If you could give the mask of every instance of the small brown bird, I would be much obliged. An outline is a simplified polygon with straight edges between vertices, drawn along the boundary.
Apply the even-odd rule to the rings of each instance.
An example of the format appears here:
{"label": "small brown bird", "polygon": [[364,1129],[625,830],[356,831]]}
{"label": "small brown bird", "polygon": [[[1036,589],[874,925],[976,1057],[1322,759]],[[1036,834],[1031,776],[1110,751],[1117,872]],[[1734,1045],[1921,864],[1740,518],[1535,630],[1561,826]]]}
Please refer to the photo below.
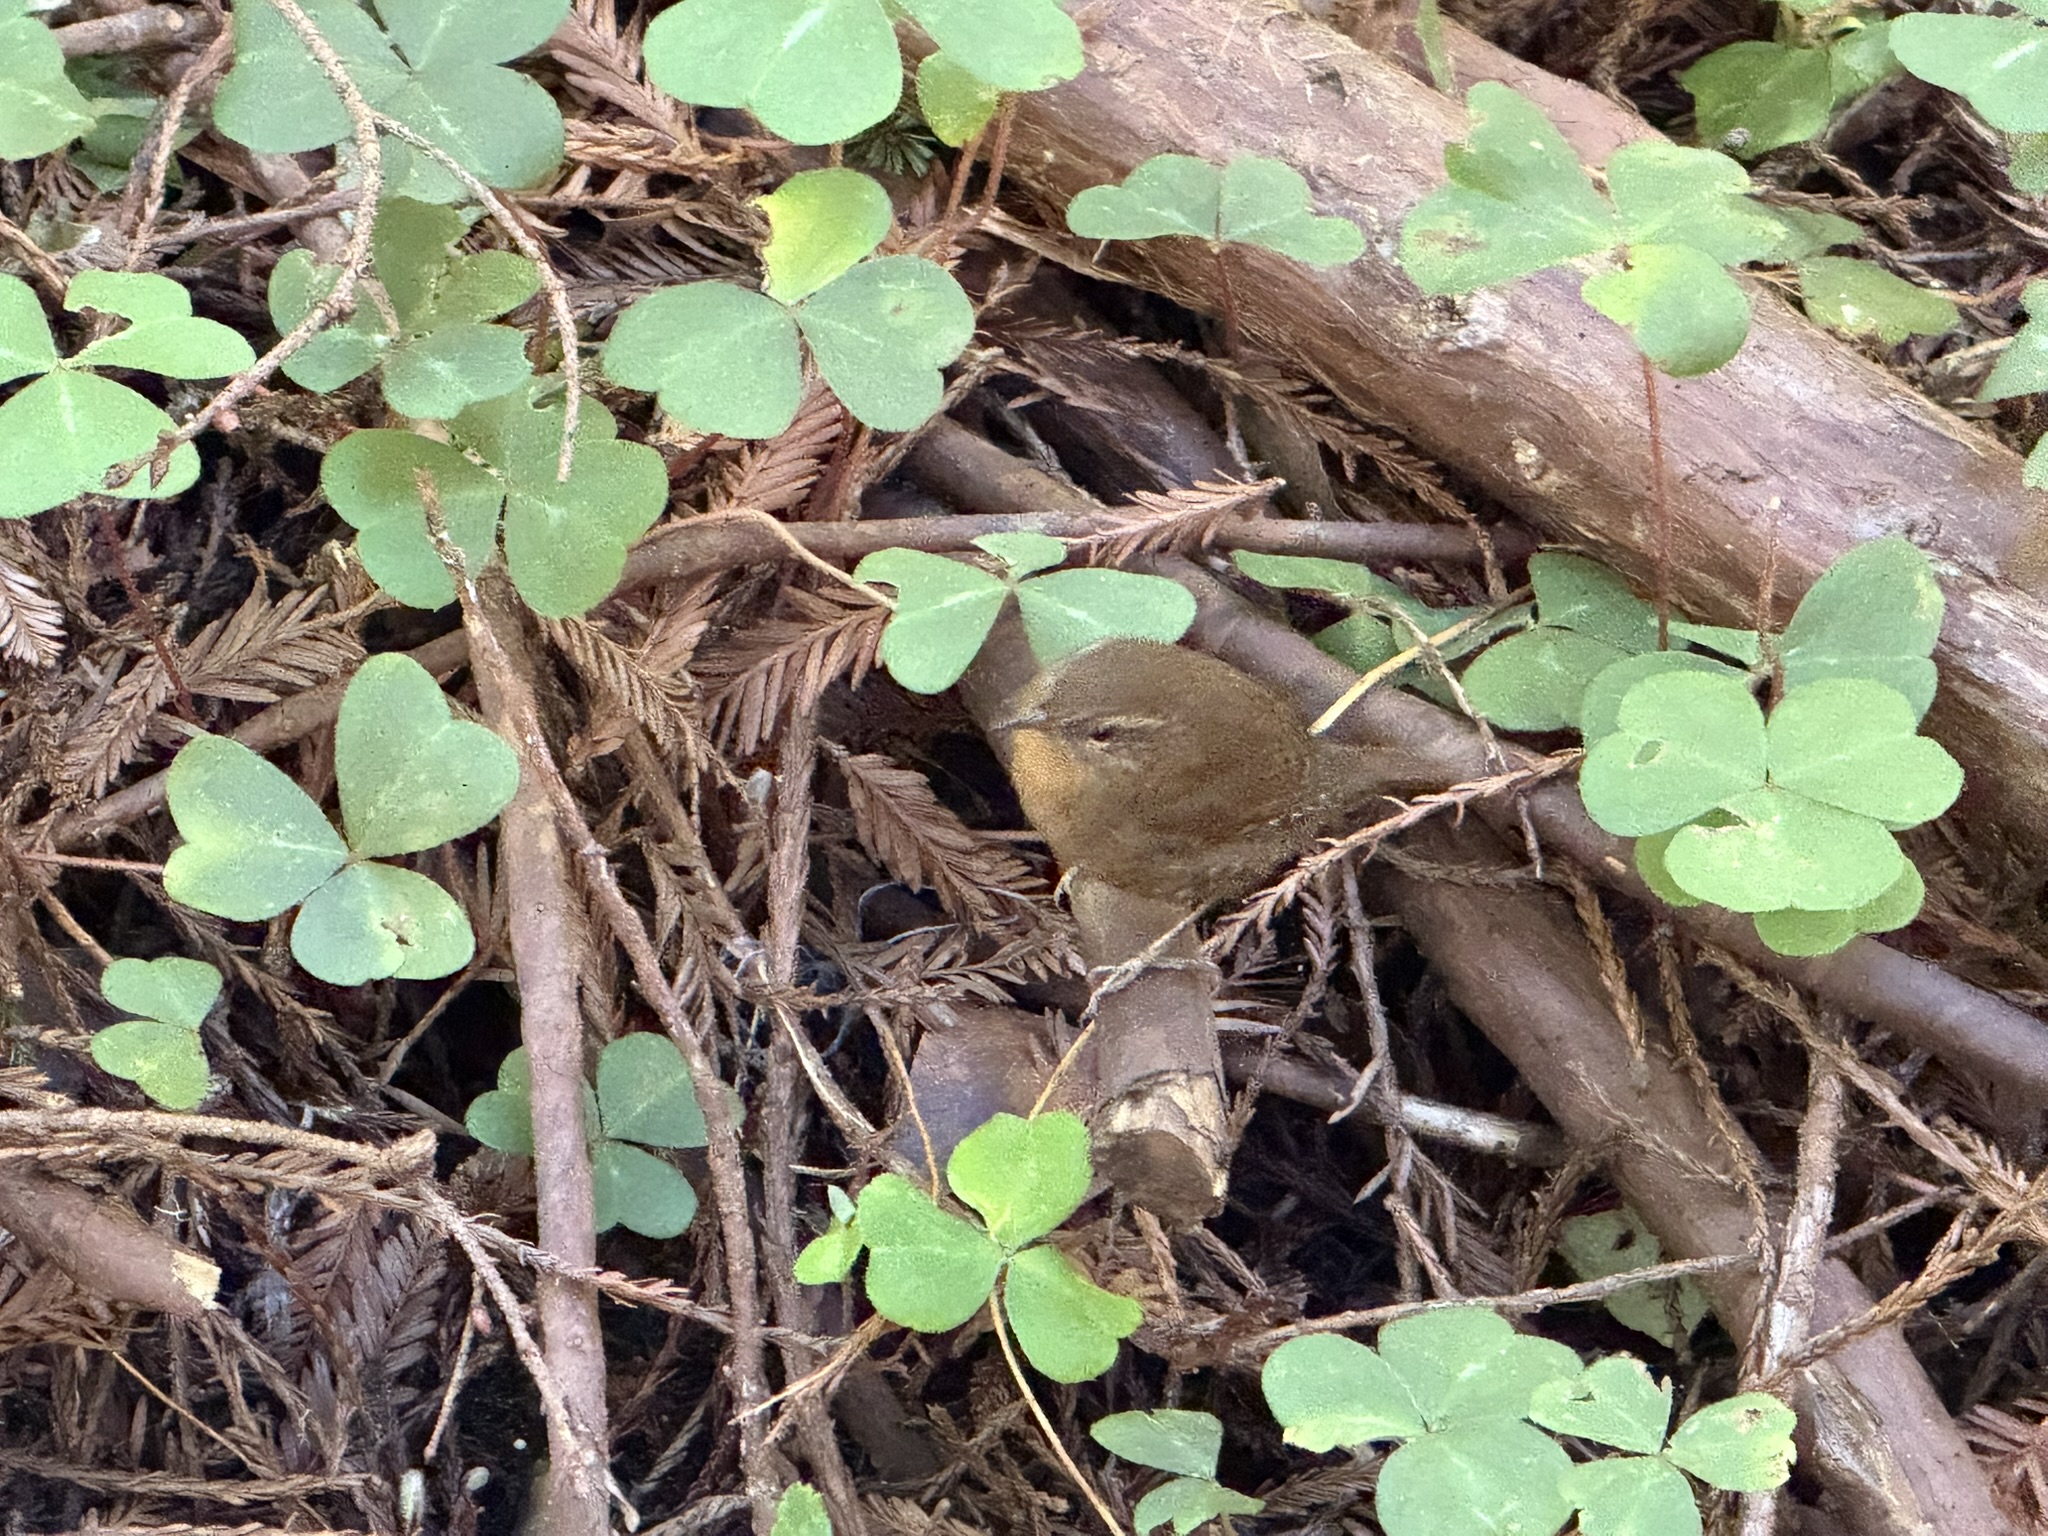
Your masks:
{"label": "small brown bird", "polygon": [[1111,639],[1064,660],[1026,685],[1005,725],[1012,732],[1010,773],[1025,812],[1062,865],[1133,893],[1194,907],[1247,893],[1377,793],[1370,756],[1361,749],[1307,734],[1306,722],[1287,699],[1221,660],[1188,649],[1139,639]]}

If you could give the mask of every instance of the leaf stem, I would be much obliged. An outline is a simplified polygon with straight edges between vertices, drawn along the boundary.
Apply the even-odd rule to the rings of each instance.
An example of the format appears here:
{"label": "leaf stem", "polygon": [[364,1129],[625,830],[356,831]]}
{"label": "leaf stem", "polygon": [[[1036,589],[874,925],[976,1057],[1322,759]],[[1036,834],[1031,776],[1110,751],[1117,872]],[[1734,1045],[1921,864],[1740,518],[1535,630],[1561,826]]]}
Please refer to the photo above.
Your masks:
{"label": "leaf stem", "polygon": [[1003,1314],[1002,1299],[1006,1293],[1006,1273],[989,1299],[988,1308],[992,1326],[1013,1379],[1056,1460],[1114,1536],[1126,1536],[1124,1529],[1069,1455],[1029,1384],[1013,1346]]}

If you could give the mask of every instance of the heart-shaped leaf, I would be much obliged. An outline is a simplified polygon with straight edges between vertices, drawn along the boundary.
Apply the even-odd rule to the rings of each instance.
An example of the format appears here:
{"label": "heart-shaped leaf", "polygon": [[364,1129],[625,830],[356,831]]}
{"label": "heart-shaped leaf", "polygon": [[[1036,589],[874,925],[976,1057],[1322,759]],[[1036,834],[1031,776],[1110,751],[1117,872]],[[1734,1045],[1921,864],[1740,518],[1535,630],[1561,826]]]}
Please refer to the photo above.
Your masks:
{"label": "heart-shaped leaf", "polygon": [[1078,75],[1086,63],[1078,25],[1052,0],[903,0],[903,7],[945,52],[966,69],[999,91],[1032,93]]}
{"label": "heart-shaped leaf", "polygon": [[614,1040],[600,1054],[596,1072],[597,1092],[604,1133],[611,1138],[664,1148],[688,1148],[706,1145],[705,1125],[687,1065],[679,1049],[665,1036],[637,1031]]}
{"label": "heart-shaped leaf", "polygon": [[359,531],[357,550],[370,576],[393,598],[415,608],[436,609],[456,600],[453,579],[428,534],[418,475],[430,477],[450,540],[461,550],[467,571],[480,571],[491,553],[505,487],[452,446],[409,431],[368,428],[348,434],[328,452],[321,464],[321,489],[339,516]]}
{"label": "heart-shaped leaf", "polygon": [[[2037,279],[2026,284],[2021,301],[2030,319],[2015,333],[1979,389],[1979,400],[1994,401],[2048,390],[2048,280]],[[0,365],[4,365],[7,352],[5,318],[0,314]],[[40,311],[24,327],[24,334],[33,346],[34,324],[40,322]],[[2048,162],[2048,135],[2038,135],[2042,158]]]}
{"label": "heart-shaped leaf", "polygon": [[107,473],[114,465],[153,453],[160,435],[176,430],[168,414],[131,389],[90,372],[63,367],[34,380],[0,406],[0,518],[28,517],[86,494],[99,493],[128,498],[171,498],[190,488],[199,476],[198,452],[188,442],[173,450],[164,480],[152,486],[147,465],[114,490],[103,485]]}
{"label": "heart-shaped leaf", "polygon": [[67,76],[61,44],[38,19],[15,15],[0,17],[0,160],[32,159],[61,148],[94,125],[92,105]]}
{"label": "heart-shaped leaf", "polygon": [[1170,643],[1179,639],[1192,623],[1197,609],[1193,596],[1177,582],[1155,575],[1097,568],[1056,571],[1021,583],[1016,590],[1028,644],[1042,667],[1112,636],[1132,636]]}
{"label": "heart-shaped leaf", "polygon": [[465,1116],[465,1127],[473,1137],[494,1149],[509,1155],[532,1157],[534,1149],[531,1103],[530,1061],[525,1047],[518,1047],[502,1060],[496,1077],[496,1088],[473,1099]]}
{"label": "heart-shaped leaf", "polygon": [[1589,277],[1580,290],[1587,303],[1630,331],[1640,351],[1665,372],[1681,379],[1711,372],[1735,356],[1746,338],[1751,318],[1747,295],[1715,257],[1688,244],[1647,244],[1630,246],[1627,269]]}
{"label": "heart-shaped leaf", "polygon": [[975,333],[974,308],[954,277],[924,257],[898,254],[863,262],[812,296],[797,312],[797,321],[824,378],[855,418],[878,431],[909,431],[936,413],[943,401],[943,379],[938,371],[959,356]]}
{"label": "heart-shaped leaf", "polygon": [[596,1231],[601,1233],[618,1224],[649,1238],[666,1239],[680,1235],[694,1218],[698,1204],[695,1192],[680,1170],[638,1147],[606,1139],[597,1146],[591,1162]]}
{"label": "heart-shaped leaf", "polygon": [[1588,683],[1626,657],[1623,651],[1599,638],[1543,624],[1496,643],[1478,656],[1460,679],[1473,708],[1499,727],[1511,730],[1553,730],[1578,724]]}
{"label": "heart-shaped leaf", "polygon": [[2022,16],[1909,14],[1897,17],[1891,30],[1891,48],[1901,64],[1917,77],[1964,96],[1988,123],[2013,134],[2048,131],[2048,27]]}
{"label": "heart-shaped leaf", "polygon": [[983,535],[971,541],[974,546],[994,555],[1002,561],[1010,578],[1016,580],[1062,564],[1067,554],[1067,546],[1057,538],[1031,531]]}
{"label": "heart-shaped leaf", "polygon": [[799,1283],[810,1285],[836,1284],[846,1279],[865,1245],[855,1221],[836,1215],[827,1230],[804,1247],[793,1264],[794,1276]]}
{"label": "heart-shaped leaf", "polygon": [[1216,240],[1223,178],[1217,168],[1204,160],[1186,155],[1165,154],[1152,157],[1133,169],[1122,184],[1087,187],[1071,200],[1066,215],[1069,228],[1083,238],[1132,240],[1169,236],[1190,236],[1210,241]]}
{"label": "heart-shaped leaf", "polygon": [[935,137],[950,147],[960,148],[987,126],[1001,102],[1001,93],[941,51],[931,54],[920,63],[915,79],[919,112]]}
{"label": "heart-shaped leaf", "polygon": [[1859,934],[1884,932],[1904,926],[1918,916],[1926,891],[1918,869],[1907,859],[1896,882],[1872,902],[1844,911],[1806,912],[1791,908],[1754,914],[1758,936],[1777,953],[1810,957],[1835,952]]}
{"label": "heart-shaped leaf", "polygon": [[[787,311],[767,297],[726,283],[701,282],[656,290],[621,313],[603,350],[605,372],[619,385],[658,393],[661,409],[693,429],[738,438],[773,438],[790,426],[801,399],[803,377],[797,327]],[[706,0],[691,0],[656,19],[678,16]]]}
{"label": "heart-shaped leaf", "polygon": [[1610,157],[1606,170],[1609,191],[1622,218],[1624,242],[1634,251],[1647,246],[1677,246],[1695,249],[1721,267],[1804,255],[1814,236],[1803,226],[1789,225],[1778,211],[1752,198],[1749,175],[1735,160],[1709,150],[1681,147],[1657,138],[1624,145]]}
{"label": "heart-shaped leaf", "polygon": [[943,1332],[963,1324],[987,1301],[1004,1261],[1004,1251],[976,1227],[939,1209],[932,1200],[896,1174],[884,1174],[871,1181],[858,1198],[857,1215],[860,1232],[869,1249],[865,1288],[871,1305],[891,1322],[923,1332]]}
{"label": "heart-shaped leaf", "polygon": [[1137,1302],[1094,1285],[1057,1248],[1044,1244],[1018,1253],[1011,1261],[1004,1284],[1003,1308],[1025,1356],[1040,1371],[1057,1382],[1076,1383],[1100,1376],[1114,1364],[1119,1343],[1143,1322],[1143,1310]]}
{"label": "heart-shaped leaf", "polygon": [[1672,878],[1693,895],[1736,911],[1763,912],[1790,907],[1813,911],[1853,909],[1878,898],[1899,879],[1905,860],[1892,834],[1879,822],[1772,786],[1749,791],[1723,801],[1712,816],[1680,830],[1665,852],[1665,865]]}
{"label": "heart-shaped leaf", "polygon": [[[1556,1249],[1580,1279],[1599,1279],[1657,1264],[1662,1256],[1661,1245],[1630,1209],[1624,1208],[1567,1219],[1560,1230]],[[1688,1276],[1673,1282],[1642,1282],[1608,1296],[1605,1307],[1616,1320],[1675,1350],[1712,1310],[1704,1294]]]}
{"label": "heart-shaped leaf", "polygon": [[823,144],[846,139],[885,119],[895,107],[901,92],[901,63],[893,27],[878,0],[685,0],[654,17],[642,46],[648,78],[658,87],[681,100],[705,106],[747,108],[772,132],[799,144]]}
{"label": "heart-shaped leaf", "polygon": [[1665,1453],[1670,1461],[1716,1488],[1737,1491],[1763,1491],[1781,1486],[1787,1479],[1796,1453],[1791,1437],[1796,1424],[1796,1414],[1777,1399],[1761,1393],[1748,1393],[1703,1407],[1687,1419],[1673,1435]]}
{"label": "heart-shaped leaf", "polygon": [[1382,1527],[1390,1531],[1439,1532],[1526,1532],[1533,1536],[1549,1536],[1561,1528],[1572,1510],[1559,1485],[1573,1464],[1556,1441],[1525,1423],[1495,1420],[1422,1436],[1397,1448],[1380,1467],[1374,1510]]}
{"label": "heart-shaped leaf", "polygon": [[385,863],[352,864],[314,891],[304,902],[293,924],[291,941],[294,958],[310,974],[335,986],[355,986],[389,977],[405,980],[430,980],[456,972],[474,956],[474,937],[462,907],[440,886],[427,877]]}
{"label": "heart-shaped leaf", "polygon": [[1540,551],[1529,558],[1529,576],[1542,623],[1600,639],[1630,654],[1654,649],[1657,637],[1655,609],[1635,593],[1620,574],[1590,558],[1561,551]]}
{"label": "heart-shaped leaf", "polygon": [[67,288],[66,307],[73,310],[93,309],[129,319],[129,326],[85,347],[72,361],[80,366],[137,368],[176,378],[199,379],[226,376],[248,367],[255,360],[252,348],[240,334],[218,322],[192,316],[190,294],[181,284],[161,274],[94,272],[79,273]]}
{"label": "heart-shaped leaf", "polygon": [[1823,679],[1789,691],[1772,712],[1768,726],[1768,758],[1772,782],[1804,796],[1901,827],[1916,825],[1944,813],[1960,792],[1963,770],[1937,742],[1917,734],[1917,717],[1911,703],[1894,688],[1863,678]]}
{"label": "heart-shaped leaf", "polygon": [[1578,1529],[1583,1536],[1699,1536],[1703,1528],[1696,1499],[1683,1474],[1659,1457],[1618,1457],[1572,1465],[1561,1484],[1561,1492],[1579,1508]]}
{"label": "heart-shaped leaf", "polygon": [[796,304],[830,283],[874,251],[893,224],[893,210],[887,192],[871,177],[849,169],[835,167],[797,173],[772,192],[755,200],[769,218],[771,237],[760,253],[768,278],[764,290],[770,298],[785,305]]}
{"label": "heart-shaped leaf", "polygon": [[1400,259],[1405,272],[1427,293],[1459,293],[1502,282],[1612,247],[1619,238],[1619,222],[1558,130],[1535,104],[1503,84],[1481,81],[1466,96],[1473,124],[1467,145],[1447,145],[1444,159],[1452,184],[1428,196],[1403,223]]}
{"label": "heart-shaped leaf", "polygon": [[1825,678],[1862,677],[1893,686],[1911,702],[1916,719],[1924,715],[1936,688],[1935,668],[1929,658],[1940,629],[1946,604],[1927,557],[1902,536],[1893,535],[1854,548],[1837,559],[1805,594],[1782,636],[1781,653],[1785,685],[1788,691]]}
{"label": "heart-shaped leaf", "polygon": [[1586,685],[1579,701],[1578,727],[1588,743],[1598,742],[1618,729],[1621,701],[1642,679],[1662,673],[1687,671],[1721,676],[1742,682],[1741,673],[1711,658],[1690,651],[1674,650],[1670,651],[1649,651],[1612,662]]}
{"label": "heart-shaped leaf", "polygon": [[335,769],[343,818],[351,849],[359,858],[398,854],[430,848],[473,831],[489,822],[517,791],[519,773],[516,755],[502,739],[483,726],[453,719],[446,696],[425,668],[400,653],[387,653],[366,659],[344,695],[336,726]]}
{"label": "heart-shaped leaf", "polygon": [[123,1011],[198,1031],[220,995],[222,984],[220,972],[211,964],[174,955],[147,961],[134,958],[115,959],[103,972],[100,985],[105,1000]]}
{"label": "heart-shaped leaf", "polygon": [[24,281],[10,274],[0,274],[0,383],[46,371],[56,366],[60,358],[35,291]]}
{"label": "heart-shaped leaf", "polygon": [[150,1098],[169,1109],[182,1111],[196,1108],[204,1099],[209,1082],[209,1068],[197,1030],[150,1017],[114,1024],[93,1034],[90,1050],[97,1065],[112,1075],[134,1081]]}
{"label": "heart-shaped leaf", "polygon": [[[373,369],[396,338],[396,333],[386,327],[377,305],[360,301],[346,322],[331,323],[284,362],[282,372],[300,386],[321,394],[337,389]],[[282,334],[295,328],[332,289],[339,276],[339,267],[318,263],[304,247],[286,251],[273,268],[268,289],[268,305],[273,323]]]}
{"label": "heart-shaped leaf", "polygon": [[1577,1355],[1559,1342],[1516,1332],[1504,1318],[1486,1308],[1468,1307],[1434,1311],[1399,1320],[1380,1330],[1378,1352],[1399,1379],[1432,1430],[1470,1422],[1520,1419],[1526,1414],[1534,1393],[1548,1381],[1576,1379],[1582,1368]]}
{"label": "heart-shaped leaf", "polygon": [[1010,588],[998,577],[960,561],[909,549],[885,549],[866,555],[853,572],[858,580],[885,583],[897,589],[897,604],[878,646],[880,658],[898,684],[915,692],[936,693],[956,683],[974,659],[1008,596]]}
{"label": "heart-shaped leaf", "polygon": [[1170,1522],[1177,1536],[1186,1536],[1210,1519],[1223,1515],[1254,1515],[1263,1510],[1265,1501],[1223,1487],[1210,1478],[1178,1477],[1148,1492],[1133,1509],[1133,1520],[1138,1536],[1145,1536],[1160,1525]]}
{"label": "heart-shaped leaf", "polygon": [[1955,300],[1908,281],[1872,263],[1848,258],[1815,256],[1804,260],[1798,268],[1802,303],[1810,317],[1833,330],[1852,335],[1873,335],[1884,345],[1897,345],[1913,335],[1941,335],[1956,326],[1958,311]]}
{"label": "heart-shaped leaf", "polygon": [[1643,1363],[1629,1356],[1613,1356],[1596,1362],[1575,1379],[1553,1379],[1540,1384],[1532,1398],[1528,1416],[1536,1423],[1559,1434],[1572,1435],[1646,1456],[1662,1448],[1671,1413],[1672,1390],[1669,1382],[1655,1383]]}
{"label": "heart-shaped leaf", "polygon": [[1307,183],[1296,169],[1278,160],[1256,156],[1233,158],[1221,175],[1218,233],[1221,239],[1260,246],[1312,266],[1334,266],[1354,261],[1363,252],[1364,240],[1357,226],[1346,218],[1313,214]]}
{"label": "heart-shaped leaf", "polygon": [[660,516],[668,497],[667,474],[660,455],[648,445],[617,440],[615,419],[601,405],[586,399],[580,413],[573,467],[567,482],[556,479],[564,407],[538,404],[546,383],[468,409],[450,427],[457,441],[484,459],[506,485],[505,544],[508,572],[529,608],[550,619],[579,615],[609,596],[619,580],[630,545]]}
{"label": "heart-shaped leaf", "polygon": [[1424,1433],[1425,1423],[1406,1387],[1377,1352],[1341,1335],[1318,1334],[1287,1340],[1268,1359],[1262,1372],[1262,1388],[1270,1410],[1282,1427],[1285,1442],[1317,1453],[1381,1440],[1406,1438]]}
{"label": "heart-shaped leaf", "polygon": [[531,374],[522,332],[503,326],[464,323],[438,326],[393,348],[384,359],[382,383],[387,404],[402,415],[424,419],[447,419],[474,402],[492,399],[517,389]]}
{"label": "heart-shaped leaf", "polygon": [[1089,1428],[1092,1439],[1124,1460],[1188,1477],[1213,1478],[1221,1451],[1223,1425],[1214,1414],[1173,1409],[1120,1412],[1098,1420]]}
{"label": "heart-shaped leaf", "polygon": [[164,868],[164,887],[173,900],[232,920],[253,921],[277,915],[301,901],[345,863],[349,851],[313,801],[287,775],[230,738],[202,735],[185,744],[167,772],[167,804],[184,843],[172,852]]}
{"label": "heart-shaped leaf", "polygon": [[960,1141],[945,1165],[948,1183],[959,1197],[982,1216],[994,1241],[1012,1251],[1045,1235],[1066,1220],[1085,1198],[1092,1176],[1088,1131],[1080,1119],[1069,1112],[1054,1112],[1027,1119],[999,1112]]}
{"label": "heart-shaped leaf", "polygon": [[1765,734],[1763,713],[1740,678],[1689,671],[1659,673],[1636,683],[1620,701],[1614,732],[1590,746],[1580,773],[1580,790],[1589,815],[1606,830],[1620,836],[1642,836],[1678,827],[1734,796],[1761,787],[1765,778]]}
{"label": "heart-shaped leaf", "polygon": [[1833,101],[1827,51],[1775,42],[1743,41],[1714,50],[1679,75],[1680,84],[1694,96],[1696,133],[1702,144],[1748,159],[1780,146],[1809,139],[1825,127]]}

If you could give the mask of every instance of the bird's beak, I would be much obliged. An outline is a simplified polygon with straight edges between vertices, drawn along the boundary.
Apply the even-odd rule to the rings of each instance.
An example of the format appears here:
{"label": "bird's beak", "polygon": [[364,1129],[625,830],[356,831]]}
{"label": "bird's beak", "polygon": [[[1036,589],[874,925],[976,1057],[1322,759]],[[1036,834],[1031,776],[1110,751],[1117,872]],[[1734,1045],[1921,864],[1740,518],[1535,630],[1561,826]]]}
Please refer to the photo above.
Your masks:
{"label": "bird's beak", "polygon": [[1041,708],[1022,712],[994,723],[988,728],[994,732],[1004,732],[1044,725],[1049,718]]}

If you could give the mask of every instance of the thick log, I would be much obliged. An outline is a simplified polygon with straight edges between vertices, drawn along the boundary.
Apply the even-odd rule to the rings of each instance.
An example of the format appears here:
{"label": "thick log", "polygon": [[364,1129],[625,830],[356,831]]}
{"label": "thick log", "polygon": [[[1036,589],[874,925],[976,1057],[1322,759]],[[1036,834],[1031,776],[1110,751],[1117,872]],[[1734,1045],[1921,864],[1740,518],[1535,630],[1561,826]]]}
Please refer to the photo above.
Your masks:
{"label": "thick log", "polygon": [[[1401,219],[1444,179],[1442,149],[1468,130],[1462,106],[1320,23],[1276,3],[1189,6],[1174,0],[1120,0],[1089,31],[1090,70],[1055,91],[1019,98],[1007,175],[1043,200],[1052,226],[1074,193],[1168,150],[1224,162],[1242,153],[1280,157],[1308,177],[1318,212],[1352,216],[1368,234],[1367,254],[1350,266],[1322,272],[1248,247],[1229,252],[1245,344],[1298,366],[1366,418],[1389,425],[1505,502],[1551,538],[1582,546],[1649,585],[1656,546],[1642,367],[1626,335],[1579,300],[1579,274],[1559,270],[1457,302],[1421,295],[1394,261]],[[1969,769],[1970,786],[1960,810],[2020,836],[2048,831],[2048,611],[2037,595],[2048,570],[2048,502],[2022,488],[2018,455],[1942,411],[1757,287],[1754,329],[1741,355],[1714,375],[1659,384],[1673,518],[1673,595],[1698,617],[1749,623],[1775,537],[1777,616],[1843,550],[1887,533],[1906,533],[1934,557],[1950,602],[1938,660],[1945,683],[1928,725]],[[1200,311],[1217,312],[1215,260],[1198,241],[1110,243],[1101,263]],[[1553,80],[1576,143],[1619,143],[1646,130],[1620,109]],[[1460,38],[1461,71],[1532,82],[1531,69]]]}

